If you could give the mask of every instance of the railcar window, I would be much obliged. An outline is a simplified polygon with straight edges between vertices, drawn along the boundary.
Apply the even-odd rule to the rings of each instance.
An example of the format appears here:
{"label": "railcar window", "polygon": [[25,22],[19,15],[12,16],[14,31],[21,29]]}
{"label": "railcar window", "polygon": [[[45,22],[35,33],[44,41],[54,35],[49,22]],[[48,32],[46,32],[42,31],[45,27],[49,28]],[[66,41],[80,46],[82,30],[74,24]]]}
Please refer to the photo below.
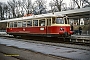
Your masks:
{"label": "railcar window", "polygon": [[39,26],[45,26],[45,19],[41,19],[43,20],[39,20]]}
{"label": "railcar window", "polygon": [[27,26],[32,26],[32,20],[28,21],[27,22]]}
{"label": "railcar window", "polygon": [[64,24],[64,22],[63,18],[56,18],[56,24]]}
{"label": "railcar window", "polygon": [[38,26],[38,20],[33,20],[33,26]]}
{"label": "railcar window", "polygon": [[26,27],[26,21],[23,21],[22,23],[22,27]]}
{"label": "railcar window", "polygon": [[14,22],[14,27],[17,27],[17,22]]}
{"label": "railcar window", "polygon": [[22,27],[22,22],[18,22],[17,25],[17,27]]}
{"label": "railcar window", "polygon": [[10,22],[10,27],[13,27],[13,22]]}
{"label": "railcar window", "polygon": [[55,24],[56,22],[55,17],[53,17],[52,20],[52,24]]}
{"label": "railcar window", "polygon": [[47,26],[51,26],[51,19],[47,19]]}

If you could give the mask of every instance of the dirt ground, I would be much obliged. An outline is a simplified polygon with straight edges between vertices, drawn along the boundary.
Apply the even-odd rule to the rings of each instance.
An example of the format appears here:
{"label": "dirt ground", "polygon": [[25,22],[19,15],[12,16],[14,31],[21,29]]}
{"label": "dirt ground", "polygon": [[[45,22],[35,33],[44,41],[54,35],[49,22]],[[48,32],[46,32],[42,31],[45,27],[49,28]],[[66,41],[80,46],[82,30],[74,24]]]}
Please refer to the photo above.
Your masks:
{"label": "dirt ground", "polygon": [[67,58],[54,56],[50,55],[46,55],[41,53],[28,50],[23,49],[19,49],[15,47],[8,47],[4,45],[1,45],[0,43],[0,60],[71,60]]}

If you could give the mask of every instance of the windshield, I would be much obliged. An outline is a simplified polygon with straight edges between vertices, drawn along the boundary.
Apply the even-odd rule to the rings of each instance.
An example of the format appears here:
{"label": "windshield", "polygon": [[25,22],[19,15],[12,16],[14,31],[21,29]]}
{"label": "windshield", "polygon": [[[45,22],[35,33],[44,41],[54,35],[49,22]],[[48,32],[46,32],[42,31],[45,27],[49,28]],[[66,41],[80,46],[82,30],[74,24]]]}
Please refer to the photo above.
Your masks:
{"label": "windshield", "polygon": [[64,22],[63,18],[56,18],[56,24],[64,24]]}

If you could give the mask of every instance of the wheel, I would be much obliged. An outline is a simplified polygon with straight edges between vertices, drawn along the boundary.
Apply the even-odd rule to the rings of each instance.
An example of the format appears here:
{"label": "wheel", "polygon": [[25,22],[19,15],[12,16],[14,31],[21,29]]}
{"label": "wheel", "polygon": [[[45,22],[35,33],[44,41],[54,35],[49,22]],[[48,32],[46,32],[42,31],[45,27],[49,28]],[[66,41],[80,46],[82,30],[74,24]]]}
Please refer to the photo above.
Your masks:
{"label": "wheel", "polygon": [[16,38],[18,36],[16,35],[12,35]]}

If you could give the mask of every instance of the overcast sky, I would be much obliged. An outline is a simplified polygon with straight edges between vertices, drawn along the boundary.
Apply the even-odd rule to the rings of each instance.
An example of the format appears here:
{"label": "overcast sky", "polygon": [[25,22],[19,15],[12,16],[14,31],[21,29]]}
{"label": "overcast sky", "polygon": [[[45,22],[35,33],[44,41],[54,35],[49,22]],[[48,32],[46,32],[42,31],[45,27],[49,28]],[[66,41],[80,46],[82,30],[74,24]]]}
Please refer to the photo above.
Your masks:
{"label": "overcast sky", "polygon": [[9,0],[0,0],[0,2],[7,2]]}

